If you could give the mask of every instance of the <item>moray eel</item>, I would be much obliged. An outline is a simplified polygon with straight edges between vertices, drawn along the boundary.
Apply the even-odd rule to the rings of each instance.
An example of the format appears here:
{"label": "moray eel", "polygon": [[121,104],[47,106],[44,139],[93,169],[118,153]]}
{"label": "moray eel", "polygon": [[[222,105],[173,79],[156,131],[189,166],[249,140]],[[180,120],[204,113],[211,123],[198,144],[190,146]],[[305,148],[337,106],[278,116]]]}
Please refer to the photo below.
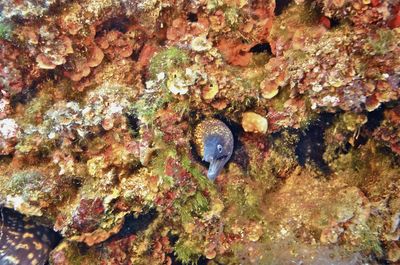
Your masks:
{"label": "moray eel", "polygon": [[52,230],[43,226],[38,225],[28,219],[22,215],[12,210],[0,206],[0,265],[43,265],[47,263],[50,251],[55,247],[59,240],[59,235]]}
{"label": "moray eel", "polygon": [[209,119],[202,122],[196,127],[195,134],[195,141],[198,153],[203,157],[203,160],[210,163],[207,176],[210,180],[214,181],[230,158],[233,152],[234,145],[234,141],[233,136],[231,131],[222,121],[215,119]]}

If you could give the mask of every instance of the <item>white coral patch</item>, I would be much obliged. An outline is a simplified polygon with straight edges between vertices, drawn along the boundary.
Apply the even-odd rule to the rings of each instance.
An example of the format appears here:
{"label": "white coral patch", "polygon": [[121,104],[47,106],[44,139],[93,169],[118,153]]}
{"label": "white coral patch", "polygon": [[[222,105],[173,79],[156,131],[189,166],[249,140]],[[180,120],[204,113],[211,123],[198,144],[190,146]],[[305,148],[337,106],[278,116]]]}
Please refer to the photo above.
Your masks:
{"label": "white coral patch", "polygon": [[205,35],[200,35],[202,36],[195,37],[191,42],[191,49],[198,52],[210,50],[212,47],[212,43],[208,41]]}
{"label": "white coral patch", "polygon": [[16,123],[14,119],[10,119],[9,118],[1,120],[0,121],[0,136],[5,139],[9,139],[17,136],[18,131],[19,127],[17,123]]}
{"label": "white coral patch", "polygon": [[161,80],[165,79],[165,73],[163,72],[161,72],[157,74],[157,81],[163,81]]}
{"label": "white coral patch", "polygon": [[328,96],[325,96],[322,100],[323,104],[326,105],[331,105],[336,106],[339,102],[340,101],[338,97],[334,96],[326,95]]}
{"label": "white coral patch", "polygon": [[171,75],[167,81],[167,86],[171,93],[178,95],[178,94],[183,95],[187,93],[189,89],[190,86],[195,84],[197,79],[199,78],[199,74],[197,70],[193,70],[190,68],[186,68],[184,73],[180,72],[175,72]]}
{"label": "white coral patch", "polygon": [[183,95],[187,93],[188,91],[188,86],[187,86],[182,82],[179,80],[175,80],[167,82],[168,89],[171,90],[169,91],[175,95],[179,95],[177,94]]}
{"label": "white coral patch", "polygon": [[112,102],[108,108],[107,113],[107,115],[112,116],[114,114],[122,114],[124,108],[120,105],[114,102],[113,103]]}

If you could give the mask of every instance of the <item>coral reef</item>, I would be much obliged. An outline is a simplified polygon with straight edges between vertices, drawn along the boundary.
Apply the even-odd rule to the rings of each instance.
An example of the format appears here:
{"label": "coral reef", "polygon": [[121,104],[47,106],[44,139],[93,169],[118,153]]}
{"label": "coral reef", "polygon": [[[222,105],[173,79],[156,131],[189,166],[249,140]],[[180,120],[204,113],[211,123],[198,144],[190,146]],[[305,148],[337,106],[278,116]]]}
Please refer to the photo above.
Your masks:
{"label": "coral reef", "polygon": [[[247,1],[219,0],[184,1],[153,0],[11,1],[0,2],[0,206],[11,208],[58,232],[62,237],[61,243],[50,253],[49,262],[54,265],[101,264],[398,264],[400,260],[400,50],[400,0],[302,0],[286,1],[264,0]],[[201,144],[196,139],[196,127],[207,119],[224,123],[233,134],[233,155],[213,183],[207,177],[208,164],[204,163]]]}

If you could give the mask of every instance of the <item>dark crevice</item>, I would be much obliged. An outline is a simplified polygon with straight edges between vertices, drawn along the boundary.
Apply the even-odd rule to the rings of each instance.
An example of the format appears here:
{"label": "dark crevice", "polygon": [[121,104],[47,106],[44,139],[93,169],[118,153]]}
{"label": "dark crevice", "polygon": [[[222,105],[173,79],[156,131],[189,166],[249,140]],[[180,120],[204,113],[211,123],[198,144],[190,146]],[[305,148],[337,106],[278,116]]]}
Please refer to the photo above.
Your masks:
{"label": "dark crevice", "polygon": [[368,137],[360,135],[360,136],[356,138],[354,144],[353,148],[357,148],[361,146],[366,144],[368,140]]}
{"label": "dark crevice", "polygon": [[241,124],[238,123],[231,120],[220,114],[217,114],[212,117],[219,120],[220,120],[225,123],[232,133],[236,144],[238,140],[238,137],[243,133],[243,129],[241,125]]}
{"label": "dark crevice", "polygon": [[37,80],[35,80],[31,86],[27,89],[22,90],[21,92],[11,97],[11,105],[14,109],[18,103],[25,104],[26,104],[34,98],[38,91],[37,86],[40,82]]}
{"label": "dark crevice", "polygon": [[323,113],[319,118],[300,134],[300,139],[296,147],[295,151],[297,158],[298,162],[301,166],[305,166],[306,163],[310,162],[314,164],[325,174],[329,174],[331,170],[328,165],[323,158],[323,155],[325,151],[324,135],[325,129],[331,125],[333,121],[334,114],[328,113]]}
{"label": "dark crevice", "polygon": [[83,256],[89,254],[90,252],[90,246],[89,246],[86,244],[82,242],[77,242],[76,245],[78,249],[79,256]]}
{"label": "dark crevice", "polygon": [[368,120],[366,124],[364,125],[364,129],[365,129],[370,132],[372,132],[378,127],[379,127],[384,117],[384,109],[386,109],[382,106],[377,109],[371,112],[368,112],[367,115]]}
{"label": "dark crevice", "polygon": [[128,173],[133,174],[137,173],[139,169],[146,167],[142,165],[142,164],[138,162],[139,163],[131,163],[131,164],[128,168]]}
{"label": "dark crevice", "polygon": [[259,44],[258,44],[254,46],[250,49],[250,52],[255,53],[265,53],[272,54],[272,52],[271,47],[269,43],[261,43]]}
{"label": "dark crevice", "polygon": [[[169,253],[169,258],[170,256],[172,263],[170,264],[175,265],[184,265],[184,263],[180,262],[174,254],[175,253],[171,253],[170,255]],[[198,262],[192,264],[203,265],[207,265],[208,263],[208,259],[206,257],[202,256],[196,261]]]}
{"label": "dark crevice", "polygon": [[125,216],[124,223],[120,231],[116,234],[110,237],[106,242],[108,242],[121,239],[137,233],[146,229],[154,220],[157,216],[158,215],[156,210],[154,209],[150,209],[147,213],[139,215],[137,218],[132,214]]}
{"label": "dark crevice", "polygon": [[71,184],[72,184],[74,188],[78,189],[82,187],[83,183],[83,179],[75,178],[73,178],[71,182]]}
{"label": "dark crevice", "polygon": [[0,155],[0,162],[2,162],[6,164],[12,163],[11,162],[14,156],[13,154],[9,154],[7,155]]}
{"label": "dark crevice", "polygon": [[[19,93],[12,96],[11,99],[11,105],[14,109],[18,103],[25,104],[29,103],[37,94],[39,92],[38,87],[41,83],[46,81],[47,80],[56,80],[57,74],[57,70],[49,70],[45,73],[41,74],[36,78],[26,85],[26,86],[30,86],[28,88],[23,90]],[[24,70],[22,71],[23,75],[29,75],[27,74],[29,73]]]}
{"label": "dark crevice", "polygon": [[276,0],[276,6],[274,12],[275,15],[278,16],[282,14],[283,10],[287,8],[292,1],[293,0]]}
{"label": "dark crevice", "polygon": [[196,22],[198,21],[198,17],[197,14],[190,12],[187,14],[187,20],[191,22]]}
{"label": "dark crevice", "polygon": [[345,154],[349,153],[352,148],[352,145],[348,142],[344,145],[343,149],[339,151],[338,149],[338,156],[340,153]]}
{"label": "dark crevice", "polygon": [[141,52],[142,52],[144,45],[140,45],[142,46],[138,49],[133,51],[132,55],[131,56],[132,60],[136,62],[139,60]]}
{"label": "dark crevice", "polygon": [[339,19],[334,18],[330,18],[330,27],[333,28],[339,27],[341,24]]}
{"label": "dark crevice", "polygon": [[380,126],[381,123],[384,117],[383,115],[384,109],[383,105],[381,107],[376,110],[372,112],[369,112],[365,115],[367,115],[368,119],[367,123],[362,127],[359,135],[354,139],[353,145],[352,143],[351,145],[349,141],[343,144],[345,145],[340,147],[335,150],[335,154],[336,158],[340,156],[342,154],[347,154],[353,150],[358,148],[361,146],[365,145],[368,141],[369,138],[375,129]]}
{"label": "dark crevice", "polygon": [[171,244],[172,245],[176,245],[174,244],[178,241],[179,237],[178,236],[173,234],[169,232],[168,235],[169,240]]}
{"label": "dark crevice", "polygon": [[334,160],[336,160],[340,155],[344,155],[349,153],[349,152],[355,148],[360,147],[358,146],[363,145],[367,142],[364,142],[364,139],[368,139],[363,137],[363,140],[361,141],[356,140],[354,144],[354,146],[348,142],[344,143],[344,146],[341,146],[335,149],[334,154]]}
{"label": "dark crevice", "polygon": [[132,113],[133,114],[126,114],[127,120],[128,125],[131,130],[133,137],[138,137],[139,135],[140,126],[139,125],[139,120],[136,114]]}
{"label": "dark crevice", "polygon": [[126,33],[131,25],[132,25],[132,21],[129,18],[125,17],[115,17],[108,20],[103,23],[101,28],[97,31],[100,32],[106,32],[114,30],[124,33]]}
{"label": "dark crevice", "polygon": [[231,161],[234,161],[243,171],[247,172],[249,167],[250,159],[245,147],[239,140],[236,145],[232,156]]}

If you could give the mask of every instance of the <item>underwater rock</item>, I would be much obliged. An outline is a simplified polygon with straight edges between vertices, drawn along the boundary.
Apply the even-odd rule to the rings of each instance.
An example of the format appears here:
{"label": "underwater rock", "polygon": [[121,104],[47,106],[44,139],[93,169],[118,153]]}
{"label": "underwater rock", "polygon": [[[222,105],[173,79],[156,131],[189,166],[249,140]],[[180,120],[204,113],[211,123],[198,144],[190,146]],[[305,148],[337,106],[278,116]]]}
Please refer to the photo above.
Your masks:
{"label": "underwater rock", "polygon": [[85,232],[93,232],[96,228],[98,224],[98,216],[104,212],[104,207],[99,197],[94,199],[83,199],[80,201],[79,208],[75,210],[72,219],[73,223],[71,224],[73,228],[77,229],[78,231]]}
{"label": "underwater rock", "polygon": [[7,0],[0,3],[0,203],[57,230],[63,236],[62,243],[51,253],[50,264],[290,264],[381,264],[398,262],[400,172],[399,155],[399,137],[400,61],[399,0],[358,0],[272,1],[212,0],[190,1],[146,0],[101,1]]}

